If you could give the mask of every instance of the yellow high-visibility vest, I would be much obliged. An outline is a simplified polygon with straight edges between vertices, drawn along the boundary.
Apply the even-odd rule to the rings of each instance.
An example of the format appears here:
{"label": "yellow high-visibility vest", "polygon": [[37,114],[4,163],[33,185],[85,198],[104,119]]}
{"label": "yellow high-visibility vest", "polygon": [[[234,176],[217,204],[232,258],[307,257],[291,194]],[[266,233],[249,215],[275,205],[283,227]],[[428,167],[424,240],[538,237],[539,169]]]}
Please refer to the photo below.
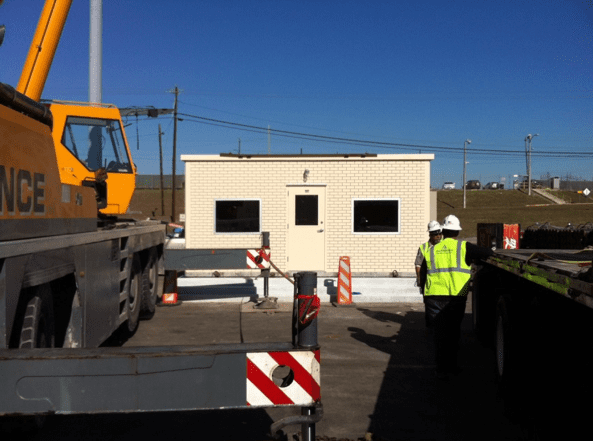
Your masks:
{"label": "yellow high-visibility vest", "polygon": [[421,252],[425,257],[426,259],[426,254],[427,250],[433,245],[429,242],[424,242],[420,247]]}
{"label": "yellow high-visibility vest", "polygon": [[471,266],[467,265],[465,261],[466,253],[466,242],[457,240],[450,238],[446,238],[439,243],[431,247],[424,252],[424,256],[427,264],[427,277],[424,292],[424,296],[465,296],[471,275]]}

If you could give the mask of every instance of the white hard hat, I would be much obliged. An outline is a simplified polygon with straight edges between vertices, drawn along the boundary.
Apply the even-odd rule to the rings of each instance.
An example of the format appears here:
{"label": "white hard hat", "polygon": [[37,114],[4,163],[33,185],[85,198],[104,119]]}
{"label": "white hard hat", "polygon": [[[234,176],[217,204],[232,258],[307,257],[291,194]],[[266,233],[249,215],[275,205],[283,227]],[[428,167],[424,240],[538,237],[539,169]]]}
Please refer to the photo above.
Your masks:
{"label": "white hard hat", "polygon": [[448,215],[448,216],[444,218],[442,228],[448,230],[453,230],[458,231],[462,230],[459,219],[456,216],[452,215]]}
{"label": "white hard hat", "polygon": [[433,220],[429,222],[428,227],[428,232],[432,232],[439,231],[439,233],[441,229],[441,225],[435,220]]}

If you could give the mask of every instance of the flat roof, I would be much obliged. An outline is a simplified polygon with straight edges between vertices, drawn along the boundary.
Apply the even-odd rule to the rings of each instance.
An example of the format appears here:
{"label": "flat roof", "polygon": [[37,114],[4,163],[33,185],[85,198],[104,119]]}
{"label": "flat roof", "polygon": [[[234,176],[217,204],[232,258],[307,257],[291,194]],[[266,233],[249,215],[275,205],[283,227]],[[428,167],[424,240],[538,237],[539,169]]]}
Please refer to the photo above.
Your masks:
{"label": "flat roof", "polygon": [[195,154],[181,155],[181,160],[186,162],[209,161],[207,162],[220,161],[255,160],[268,161],[312,161],[325,160],[329,161],[348,160],[385,161],[429,161],[434,160],[434,154],[385,154],[363,153],[325,154],[295,154],[291,155],[275,154],[246,154],[222,153],[218,155],[204,154]]}

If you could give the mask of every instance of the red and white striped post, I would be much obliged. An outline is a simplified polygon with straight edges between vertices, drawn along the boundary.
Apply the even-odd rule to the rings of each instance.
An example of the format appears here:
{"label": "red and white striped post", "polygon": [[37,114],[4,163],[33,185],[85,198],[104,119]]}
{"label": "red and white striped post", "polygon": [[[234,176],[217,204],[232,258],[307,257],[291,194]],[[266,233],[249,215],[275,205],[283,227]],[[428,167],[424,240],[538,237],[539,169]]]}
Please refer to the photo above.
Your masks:
{"label": "red and white striped post", "polygon": [[337,303],[343,305],[347,305],[352,304],[352,282],[351,273],[350,260],[348,256],[342,256],[339,261],[338,282]]}

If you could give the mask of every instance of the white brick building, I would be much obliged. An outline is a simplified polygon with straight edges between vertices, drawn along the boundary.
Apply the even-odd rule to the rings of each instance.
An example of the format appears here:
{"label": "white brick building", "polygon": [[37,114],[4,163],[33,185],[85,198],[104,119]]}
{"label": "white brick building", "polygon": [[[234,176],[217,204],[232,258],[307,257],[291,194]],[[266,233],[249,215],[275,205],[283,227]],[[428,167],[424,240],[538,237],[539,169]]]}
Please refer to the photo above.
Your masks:
{"label": "white brick building", "polygon": [[400,277],[414,277],[414,259],[419,245],[427,240],[426,225],[434,216],[436,204],[431,204],[430,179],[430,161],[435,158],[432,154],[357,155],[297,155],[291,156],[259,155],[181,155],[186,164],[186,248],[257,248],[261,243],[261,232],[270,231],[272,261],[285,272],[316,271],[320,277],[337,274],[339,256],[350,256],[353,277],[389,277],[395,269]]}

